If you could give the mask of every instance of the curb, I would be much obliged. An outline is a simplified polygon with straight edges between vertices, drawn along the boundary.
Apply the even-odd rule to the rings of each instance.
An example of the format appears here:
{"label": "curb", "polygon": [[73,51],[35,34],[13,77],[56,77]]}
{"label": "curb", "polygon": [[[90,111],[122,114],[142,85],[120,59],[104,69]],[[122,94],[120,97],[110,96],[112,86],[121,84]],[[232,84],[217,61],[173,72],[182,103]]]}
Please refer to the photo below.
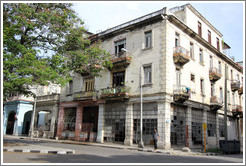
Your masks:
{"label": "curb", "polygon": [[20,149],[12,149],[4,148],[3,151],[6,152],[15,152],[30,153],[34,153],[49,154],[73,154],[76,152],[73,150],[66,150],[62,151],[48,150],[36,150]]}

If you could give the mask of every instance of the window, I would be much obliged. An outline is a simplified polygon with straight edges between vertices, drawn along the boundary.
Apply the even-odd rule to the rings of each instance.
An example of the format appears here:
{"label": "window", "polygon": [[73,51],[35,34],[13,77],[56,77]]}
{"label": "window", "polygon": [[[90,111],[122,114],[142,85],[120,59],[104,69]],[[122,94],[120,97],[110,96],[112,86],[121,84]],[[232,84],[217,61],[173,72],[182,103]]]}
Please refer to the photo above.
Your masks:
{"label": "window", "polygon": [[125,81],[125,71],[121,72],[119,72],[113,73],[113,87],[122,86],[124,85]]}
{"label": "window", "polygon": [[200,63],[203,64],[203,50],[201,48],[199,51]]}
{"label": "window", "polygon": [[211,96],[214,96],[215,94],[214,89],[214,85],[215,84],[211,83]]}
{"label": "window", "polygon": [[193,74],[191,74],[191,81],[194,82],[195,82],[195,75]]}
{"label": "window", "polygon": [[235,94],[236,93],[232,92],[232,105],[235,105]]}
{"label": "window", "polygon": [[231,80],[233,80],[233,70],[231,70]]}
{"label": "window", "polygon": [[116,56],[120,56],[120,53],[122,53],[122,49],[121,51],[122,48],[126,48],[126,40],[124,40],[126,39],[115,42],[115,54]]}
{"label": "window", "polygon": [[219,60],[218,64],[218,68],[220,73],[221,73],[221,62]]}
{"label": "window", "polygon": [[202,36],[202,25],[198,20],[198,34],[201,38]]}
{"label": "window", "polygon": [[227,103],[230,104],[230,92],[228,90],[227,95]]}
{"label": "window", "polygon": [[85,82],[85,90],[86,92],[93,91],[94,91],[94,81],[95,83],[94,79],[86,79]]}
{"label": "window", "polygon": [[149,32],[145,32],[145,48],[149,48],[152,47],[152,31],[147,31]]}
{"label": "window", "polygon": [[200,82],[200,86],[201,94],[204,94],[204,79],[201,79]]}
{"label": "window", "polygon": [[217,44],[217,49],[219,52],[220,49],[219,38],[216,38]]}
{"label": "window", "polygon": [[220,98],[222,102],[223,100],[223,90],[220,86]]}
{"label": "window", "polygon": [[190,43],[190,55],[191,59],[194,59],[194,45],[191,41]]}
{"label": "window", "polygon": [[151,84],[152,82],[152,71],[151,66],[145,66],[144,69],[144,84]]}
{"label": "window", "polygon": [[180,35],[177,33],[175,33],[175,47],[181,46],[180,45]]}
{"label": "window", "polygon": [[67,91],[66,89],[67,93],[68,94],[72,94],[73,92],[73,82],[74,81],[70,80],[67,86]]}
{"label": "window", "polygon": [[239,76],[239,74],[237,74],[237,80],[240,81]]}
{"label": "window", "polygon": [[176,70],[176,85],[181,85],[181,71],[180,70]]}
{"label": "window", "polygon": [[210,69],[214,68],[213,67],[213,58],[210,54]]}
{"label": "window", "polygon": [[208,41],[210,45],[211,43],[211,33],[208,29]]}

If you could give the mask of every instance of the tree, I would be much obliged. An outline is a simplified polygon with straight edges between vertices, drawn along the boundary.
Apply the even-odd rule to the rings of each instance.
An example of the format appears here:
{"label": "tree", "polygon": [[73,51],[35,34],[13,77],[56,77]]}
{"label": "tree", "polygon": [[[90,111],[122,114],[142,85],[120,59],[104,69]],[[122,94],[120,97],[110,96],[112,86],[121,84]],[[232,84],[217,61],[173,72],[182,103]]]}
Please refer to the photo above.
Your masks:
{"label": "tree", "polygon": [[71,70],[83,74],[81,73],[87,72],[94,76],[98,76],[103,67],[109,67],[111,66],[109,54],[100,48],[100,42],[91,44],[90,40],[88,40],[88,33],[84,27],[84,23],[77,15],[71,7],[71,4],[63,3],[4,3],[3,6],[3,88],[4,98],[8,96],[11,93],[18,93],[26,95],[32,94],[28,87],[31,85],[46,85],[50,82],[57,83],[63,85],[71,79]]}

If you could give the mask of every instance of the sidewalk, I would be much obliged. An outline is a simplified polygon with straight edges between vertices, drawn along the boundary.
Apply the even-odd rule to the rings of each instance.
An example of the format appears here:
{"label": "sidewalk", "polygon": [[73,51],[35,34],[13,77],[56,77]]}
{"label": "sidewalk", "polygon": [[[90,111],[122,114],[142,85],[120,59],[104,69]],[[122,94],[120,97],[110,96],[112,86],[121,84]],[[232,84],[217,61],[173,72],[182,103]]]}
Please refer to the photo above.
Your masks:
{"label": "sidewalk", "polygon": [[[166,150],[153,150],[153,146],[146,146],[142,149],[143,148],[138,148],[137,145],[129,146],[111,143],[101,143],[87,142],[83,142],[68,140],[57,140],[53,139],[37,138],[32,138],[20,136],[3,136],[3,140],[6,139],[17,139],[32,140],[50,142],[62,143],[71,144],[82,145],[91,146],[95,146],[109,148],[113,148],[125,150],[134,150],[146,152],[157,153],[161,153],[173,155],[219,155],[215,153],[203,153],[196,151],[186,152],[181,151],[183,150],[176,150],[172,149]],[[75,151],[70,149],[65,149],[50,147],[31,144],[29,144],[19,146],[4,146],[3,144],[3,151],[17,152],[38,153],[43,153],[48,154],[46,153],[59,154],[75,154]]]}

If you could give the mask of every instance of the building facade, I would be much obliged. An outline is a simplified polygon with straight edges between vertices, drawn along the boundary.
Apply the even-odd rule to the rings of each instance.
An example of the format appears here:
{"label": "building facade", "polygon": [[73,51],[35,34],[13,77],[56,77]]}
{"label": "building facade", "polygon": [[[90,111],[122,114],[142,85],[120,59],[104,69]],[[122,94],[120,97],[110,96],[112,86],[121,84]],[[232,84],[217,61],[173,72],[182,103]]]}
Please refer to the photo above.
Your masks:
{"label": "building facade", "polygon": [[[226,133],[229,139],[242,140],[243,83],[243,69],[224,53],[231,47],[222,40],[222,34],[197,11],[188,3],[187,5],[176,7],[171,9],[165,8],[91,36],[92,41],[102,40],[102,48],[110,53],[113,67],[102,71],[102,77],[94,78],[87,74],[77,75],[66,86],[62,88],[60,101],[57,132],[57,138],[88,141],[124,143],[126,145],[131,145],[140,141],[140,105],[141,101],[140,88],[142,86],[143,106],[143,140],[145,145],[152,144],[152,135],[154,128],[158,130],[160,137],[157,147],[166,149],[177,146],[198,147],[203,146],[206,138],[207,147],[219,147],[219,140],[224,139]],[[227,133],[223,130],[227,122]],[[225,124],[225,106],[227,116]]]}
{"label": "building facade", "polygon": [[[27,97],[22,95],[14,94],[10,94],[8,100],[4,102],[3,117],[3,135],[13,135],[22,136],[20,135],[29,136],[32,123],[32,119],[34,119],[32,136],[37,137],[50,138],[54,138],[56,134],[57,119],[60,96],[60,86],[55,84],[51,84],[48,86],[33,86],[30,88],[33,93],[36,94],[36,108],[35,105],[35,100],[32,96]],[[33,117],[32,115],[34,111],[35,106],[35,114]]]}

